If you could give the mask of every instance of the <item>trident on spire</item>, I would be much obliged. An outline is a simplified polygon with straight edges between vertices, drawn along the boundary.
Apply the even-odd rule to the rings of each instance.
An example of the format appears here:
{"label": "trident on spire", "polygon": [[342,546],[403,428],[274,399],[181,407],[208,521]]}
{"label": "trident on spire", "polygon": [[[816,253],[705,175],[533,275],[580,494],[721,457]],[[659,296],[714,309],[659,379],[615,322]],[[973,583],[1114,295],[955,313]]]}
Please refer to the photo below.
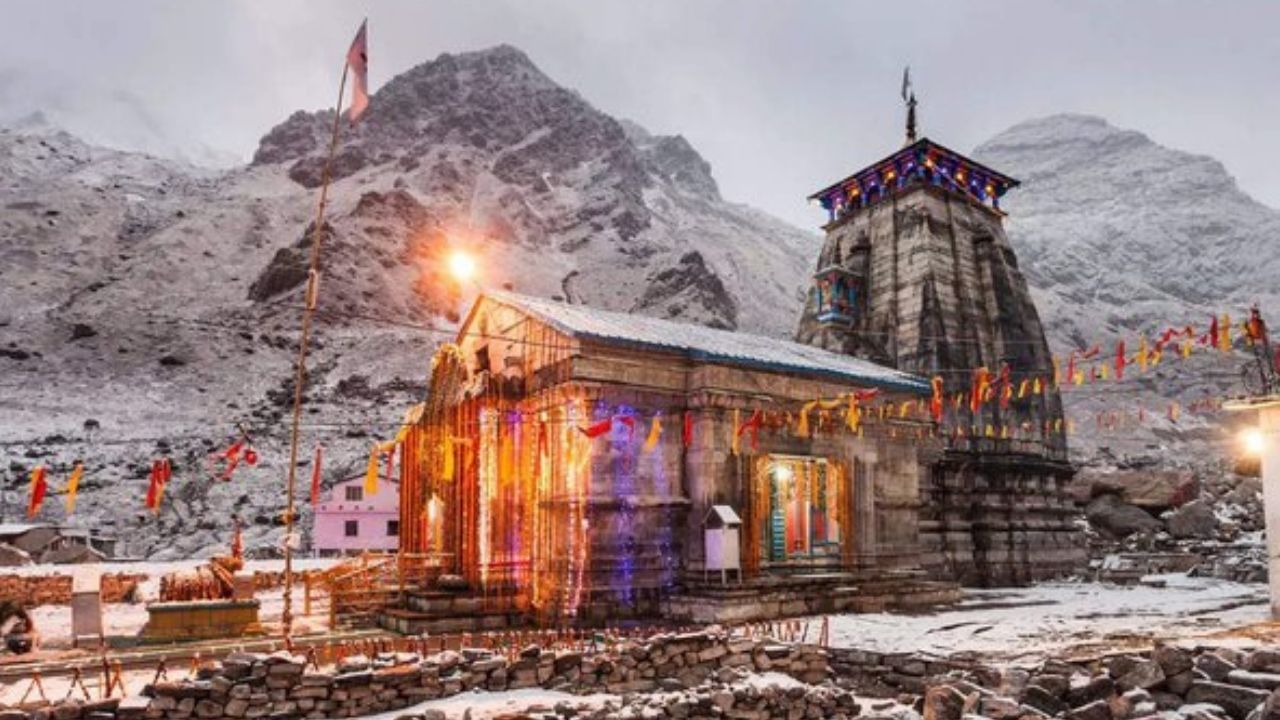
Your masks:
{"label": "trident on spire", "polygon": [[917,103],[910,77],[910,70],[908,65],[904,70],[901,92],[902,99],[907,108],[906,131],[906,144],[909,145],[917,140],[916,118],[916,107]]}

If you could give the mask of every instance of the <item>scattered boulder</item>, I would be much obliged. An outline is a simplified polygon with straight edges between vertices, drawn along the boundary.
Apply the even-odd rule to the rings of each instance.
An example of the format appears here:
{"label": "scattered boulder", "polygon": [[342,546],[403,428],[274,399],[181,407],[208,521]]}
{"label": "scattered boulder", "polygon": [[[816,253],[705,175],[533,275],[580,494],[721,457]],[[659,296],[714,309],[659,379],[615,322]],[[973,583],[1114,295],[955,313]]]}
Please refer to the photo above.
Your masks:
{"label": "scattered boulder", "polygon": [[1104,700],[1115,694],[1116,690],[1115,682],[1107,675],[1100,675],[1089,679],[1083,683],[1074,685],[1066,692],[1066,700],[1073,707],[1077,708],[1099,700]]}
{"label": "scattered boulder", "polygon": [[1260,648],[1249,653],[1244,660],[1244,667],[1249,670],[1253,671],[1270,672],[1280,672],[1280,649],[1268,648]]}
{"label": "scattered boulder", "polygon": [[1217,525],[1217,520],[1213,511],[1204,500],[1195,500],[1184,505],[1173,511],[1166,520],[1166,529],[1173,537],[1181,539],[1209,539],[1214,536]]}
{"label": "scattered boulder", "polygon": [[1196,657],[1193,664],[1196,671],[1202,673],[1210,680],[1217,682],[1222,682],[1226,680],[1230,673],[1238,667],[1235,663],[1223,657],[1220,652],[1205,652]]}
{"label": "scattered boulder", "polygon": [[929,688],[924,697],[923,720],[959,720],[963,717],[966,701],[965,695],[955,688],[949,685],[941,685]]}
{"label": "scattered boulder", "polygon": [[1117,679],[1117,684],[1123,689],[1127,690],[1137,688],[1149,690],[1159,685],[1165,681],[1166,677],[1159,663],[1154,660],[1141,660],[1133,665],[1130,669]]}
{"label": "scattered boulder", "polygon": [[1193,669],[1193,655],[1189,650],[1169,644],[1160,644],[1152,651],[1152,659],[1158,663],[1166,676],[1174,676]]}
{"label": "scattered boulder", "polygon": [[1014,720],[1021,717],[1025,714],[1023,707],[1016,701],[1008,697],[996,696],[982,697],[979,702],[978,711],[984,717],[993,720]]}
{"label": "scattered boulder", "polygon": [[1086,508],[1086,516],[1090,524],[1096,529],[1114,538],[1124,538],[1137,533],[1154,532],[1162,528],[1161,522],[1150,514],[1138,507],[1125,503],[1117,495],[1107,494],[1095,498]]}
{"label": "scattered boulder", "polygon": [[1113,720],[1113,715],[1111,707],[1107,700],[1099,699],[1088,704],[1074,709],[1067,713],[1067,717],[1073,720]]}
{"label": "scattered boulder", "polygon": [[1037,684],[1032,684],[1027,687],[1022,699],[1023,704],[1052,716],[1058,716],[1064,714],[1070,709],[1069,705],[1056,695]]}
{"label": "scattered boulder", "polygon": [[1080,499],[1084,501],[1104,495],[1113,495],[1128,504],[1157,513],[1177,507],[1197,497],[1200,493],[1200,484],[1192,473],[1187,471],[1162,471],[1152,469],[1122,470],[1108,473],[1084,472],[1077,478],[1077,482],[1089,495]]}
{"label": "scattered boulder", "polygon": [[1227,675],[1226,683],[1273,691],[1280,687],[1280,674],[1264,672],[1257,672],[1246,670],[1234,670]]}
{"label": "scattered boulder", "polygon": [[1185,697],[1189,704],[1209,704],[1218,706],[1235,720],[1245,720],[1250,713],[1269,698],[1271,693],[1263,690],[1209,681],[1195,681]]}

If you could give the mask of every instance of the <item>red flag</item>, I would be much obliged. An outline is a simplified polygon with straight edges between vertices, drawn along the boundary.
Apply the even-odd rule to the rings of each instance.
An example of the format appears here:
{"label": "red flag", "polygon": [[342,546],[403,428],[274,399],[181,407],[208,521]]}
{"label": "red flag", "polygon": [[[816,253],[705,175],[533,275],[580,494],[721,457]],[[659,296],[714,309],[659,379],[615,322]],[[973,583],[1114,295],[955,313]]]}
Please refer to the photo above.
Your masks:
{"label": "red flag", "polygon": [[753,451],[758,450],[758,433],[763,420],[762,410],[756,409],[753,413],[749,420],[738,428],[738,437],[750,429],[751,435],[751,442]]}
{"label": "red flag", "polygon": [[687,447],[691,444],[693,436],[693,422],[691,412],[685,411],[683,415],[683,425],[682,438],[684,446]]}
{"label": "red flag", "polygon": [[1208,334],[1210,346],[1216,348],[1219,344],[1219,332],[1218,319],[1215,315],[1211,320],[1210,326]]}
{"label": "red flag", "polygon": [[321,489],[323,446],[316,446],[311,478],[311,503],[313,506],[319,504]]}
{"label": "red flag", "polygon": [[241,460],[243,451],[243,456],[246,461],[252,460],[250,464],[256,463],[257,457],[250,447],[249,451],[244,451],[245,447],[245,440],[238,440],[230,445],[222,454],[221,458],[225,461],[224,469],[219,479],[223,481],[229,481]]}
{"label": "red flag", "polygon": [[31,472],[30,481],[30,494],[28,510],[28,518],[34,517],[40,510],[47,491],[47,487],[46,472],[44,466],[38,466]]}
{"label": "red flag", "polygon": [[863,403],[868,402],[876,397],[881,392],[877,389],[873,389],[869,390],[865,390],[855,391],[855,396],[859,403]]}
{"label": "red flag", "polygon": [[943,393],[944,387],[944,379],[940,376],[936,376],[931,379],[932,393],[932,397],[930,401],[930,409],[934,422],[941,423],[943,419],[944,403]]}
{"label": "red flag", "polygon": [[348,112],[349,121],[354,124],[366,110],[369,102],[367,73],[368,69],[367,48],[367,19],[361,25],[347,53],[347,63],[353,75],[353,87],[352,100]]}
{"label": "red flag", "polygon": [[1123,340],[1119,340],[1116,348],[1115,367],[1115,375],[1117,380],[1122,380],[1124,375],[1124,371],[1126,364],[1125,344]]}
{"label": "red flag", "polygon": [[158,512],[165,487],[171,476],[171,465],[168,458],[163,458],[153,462],[146,499],[146,507],[154,512]]}
{"label": "red flag", "polygon": [[585,428],[578,429],[589,438],[596,438],[610,431],[613,420],[612,418],[607,418],[591,425]]}

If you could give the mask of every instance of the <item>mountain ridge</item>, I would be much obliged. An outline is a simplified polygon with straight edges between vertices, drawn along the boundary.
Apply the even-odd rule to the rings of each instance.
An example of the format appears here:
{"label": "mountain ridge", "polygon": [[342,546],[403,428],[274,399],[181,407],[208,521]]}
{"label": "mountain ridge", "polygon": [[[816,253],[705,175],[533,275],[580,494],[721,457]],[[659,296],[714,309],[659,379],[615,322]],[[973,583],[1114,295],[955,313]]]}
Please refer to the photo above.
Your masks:
{"label": "mountain ridge", "polygon": [[[27,471],[40,462],[57,482],[78,458],[87,463],[77,518],[123,537],[127,552],[161,558],[201,554],[225,542],[233,512],[245,520],[247,546],[263,554],[277,547],[283,459],[306,254],[316,195],[308,176],[319,151],[313,137],[333,112],[294,113],[266,134],[254,163],[220,172],[89,145],[52,128],[0,131],[0,344],[3,473],[0,477],[0,517],[20,519]],[[447,341],[474,288],[462,287],[439,270],[444,253],[462,247],[480,257],[484,285],[720,327],[786,336],[800,297],[813,236],[753,209],[722,200],[707,162],[683,139],[630,130],[543,75],[518,50],[502,48],[427,61],[378,90],[362,123],[344,129],[341,177],[333,183],[324,231],[323,276],[303,423],[304,444],[326,444],[326,482],[358,472],[371,442],[393,431],[405,407],[421,399],[429,357],[437,344]],[[210,455],[231,441],[240,425],[249,431],[262,459],[227,483],[213,481]],[[150,461],[161,454],[173,459],[175,482],[155,518],[140,507]],[[37,519],[64,519],[55,496]],[[502,107],[494,106],[486,89],[503,85]]]}

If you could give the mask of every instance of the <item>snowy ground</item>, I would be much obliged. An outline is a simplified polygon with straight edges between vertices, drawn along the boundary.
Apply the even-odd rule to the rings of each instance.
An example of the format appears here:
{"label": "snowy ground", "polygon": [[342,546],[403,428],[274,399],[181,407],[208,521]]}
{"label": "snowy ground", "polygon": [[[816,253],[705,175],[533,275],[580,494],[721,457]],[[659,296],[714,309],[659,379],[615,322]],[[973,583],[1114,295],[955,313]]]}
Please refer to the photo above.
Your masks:
{"label": "snowy ground", "polygon": [[[158,600],[160,577],[172,572],[189,571],[205,563],[199,559],[167,562],[116,562],[80,565],[36,565],[3,569],[7,573],[32,576],[131,573],[147,574],[149,578],[139,585],[141,601],[136,603],[108,603],[103,606],[104,630],[108,636],[136,637],[147,620],[145,602]],[[49,648],[67,647],[71,640],[71,611],[69,605],[47,605],[34,608],[32,613],[41,634],[42,646]],[[315,631],[328,630],[327,599],[318,595],[310,616],[302,616],[302,590],[300,586],[294,592],[295,614],[299,623]],[[260,620],[268,630],[279,623],[283,608],[283,590],[257,592],[256,598],[260,601]],[[326,569],[338,560],[303,558],[294,561],[294,571]],[[283,560],[251,560],[246,562],[246,572],[263,571],[282,571]]]}
{"label": "snowy ground", "polygon": [[1053,582],[1025,588],[967,591],[966,599],[953,609],[925,615],[865,614],[836,616],[831,619],[831,645],[889,652],[920,652],[945,656],[966,653],[1014,662],[1033,661],[1050,654],[1087,654],[1111,647],[1146,643],[1152,640],[1204,636],[1269,620],[1266,586],[1173,574],[1147,577],[1141,586],[1123,586],[1090,582]]}
{"label": "snowy ground", "polygon": [[[1280,639],[1271,635],[1280,632],[1268,625],[1267,587],[1177,574],[1150,576],[1138,587],[1085,582],[1054,582],[1024,588],[968,591],[965,602],[945,611],[917,616],[880,613],[832,616],[830,645],[888,652],[915,652],[945,656],[961,654],[979,655],[996,662],[1031,663],[1048,656],[1081,657],[1145,644],[1160,638],[1211,644],[1237,644]],[[544,691],[468,694],[423,705],[459,715],[468,706],[477,720],[539,705],[550,707],[563,700],[596,708],[611,696],[576,697]],[[145,620],[144,605],[110,605],[105,609],[111,633],[134,634]],[[153,597],[160,573],[193,565],[188,562],[102,566],[103,570],[131,569],[149,572],[157,579],[144,585],[144,596]],[[57,606],[37,609],[37,621],[48,636],[69,625],[69,608]],[[281,590],[258,594],[263,601],[262,616],[268,625],[279,621]],[[324,607],[318,602],[312,617],[302,618],[301,623],[323,630]],[[26,687],[0,688],[0,702],[17,700]],[[48,692],[59,697],[67,691],[63,681],[49,680]],[[144,674],[126,678],[131,691],[151,679]],[[250,562],[251,569],[278,569],[279,561]],[[766,675],[752,681],[777,685]],[[303,561],[301,567],[316,567],[321,561]],[[294,597],[300,607],[300,590]]]}

